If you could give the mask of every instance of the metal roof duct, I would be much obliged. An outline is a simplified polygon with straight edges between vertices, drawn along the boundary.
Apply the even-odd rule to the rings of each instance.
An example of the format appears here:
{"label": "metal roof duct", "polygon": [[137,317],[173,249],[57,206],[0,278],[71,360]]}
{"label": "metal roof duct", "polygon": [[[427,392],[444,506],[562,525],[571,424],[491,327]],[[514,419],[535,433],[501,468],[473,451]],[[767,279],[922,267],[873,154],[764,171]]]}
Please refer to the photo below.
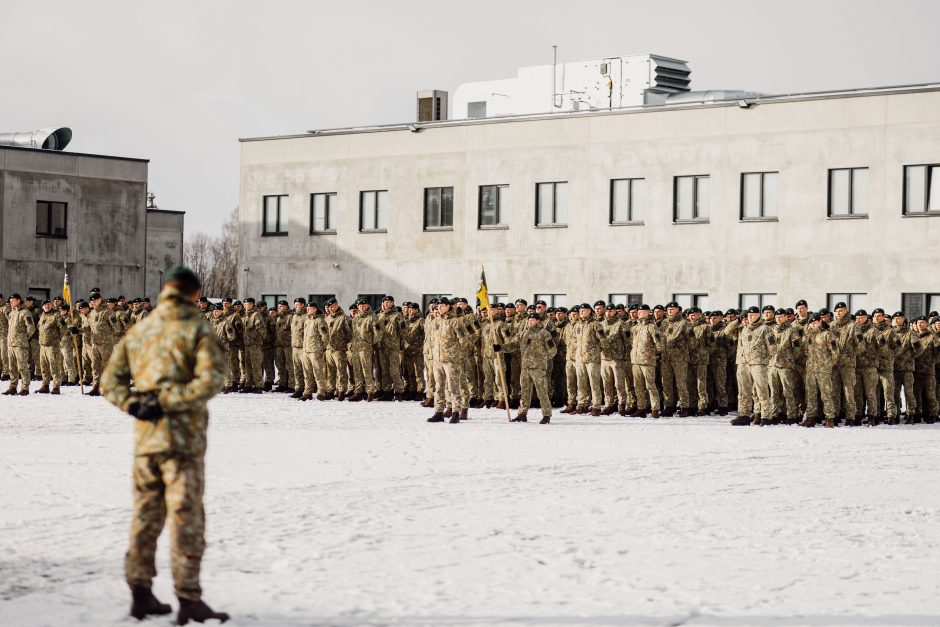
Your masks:
{"label": "metal roof duct", "polygon": [[7,133],[0,133],[0,146],[12,146],[61,151],[68,145],[72,137],[71,129],[64,127],[59,128],[49,127],[31,131]]}

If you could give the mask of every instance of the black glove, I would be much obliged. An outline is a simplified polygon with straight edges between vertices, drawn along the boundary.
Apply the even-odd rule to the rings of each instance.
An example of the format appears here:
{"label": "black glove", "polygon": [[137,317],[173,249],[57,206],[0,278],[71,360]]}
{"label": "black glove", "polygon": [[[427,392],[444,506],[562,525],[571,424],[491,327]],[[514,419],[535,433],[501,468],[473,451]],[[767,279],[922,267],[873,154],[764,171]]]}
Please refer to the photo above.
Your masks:
{"label": "black glove", "polygon": [[72,326],[68,328],[70,333],[74,335],[78,335],[79,334],[79,330],[77,326]]}
{"label": "black glove", "polygon": [[152,392],[136,396],[131,402],[128,407],[128,413],[137,419],[153,422],[155,423],[159,418],[163,416],[163,410],[159,403],[158,395]]}
{"label": "black glove", "polygon": [[497,353],[501,351],[501,345],[499,344],[493,344],[492,347],[495,353],[496,351]]}

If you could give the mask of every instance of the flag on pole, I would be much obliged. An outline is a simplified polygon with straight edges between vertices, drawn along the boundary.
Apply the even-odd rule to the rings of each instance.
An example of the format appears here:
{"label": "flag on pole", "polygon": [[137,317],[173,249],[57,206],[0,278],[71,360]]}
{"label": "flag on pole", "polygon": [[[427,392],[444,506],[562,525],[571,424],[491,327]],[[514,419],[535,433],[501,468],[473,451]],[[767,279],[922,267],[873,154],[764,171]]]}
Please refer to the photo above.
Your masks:
{"label": "flag on pole", "polygon": [[488,293],[485,275],[485,271],[481,265],[481,274],[479,288],[478,286],[477,298],[479,306],[486,310],[490,309],[490,305],[488,297]]}
{"label": "flag on pole", "polygon": [[65,303],[71,306],[72,304],[70,294],[70,288],[69,277],[67,273],[64,275],[63,298]]}

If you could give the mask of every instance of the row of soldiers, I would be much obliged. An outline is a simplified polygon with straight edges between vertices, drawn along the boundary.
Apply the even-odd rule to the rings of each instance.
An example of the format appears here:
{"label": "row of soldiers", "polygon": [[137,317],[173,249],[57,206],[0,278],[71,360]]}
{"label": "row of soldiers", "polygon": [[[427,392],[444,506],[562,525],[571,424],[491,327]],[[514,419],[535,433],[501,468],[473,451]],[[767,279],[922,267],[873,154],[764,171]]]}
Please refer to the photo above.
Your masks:
{"label": "row of soldiers", "polygon": [[10,382],[3,395],[29,395],[30,381],[42,381],[37,393],[60,394],[60,386],[90,385],[89,395],[97,396],[101,374],[115,345],[131,326],[147,316],[151,312],[150,298],[136,298],[129,302],[122,297],[104,299],[95,287],[87,300],[77,301],[74,312],[61,296],[40,301],[32,296],[22,297],[16,293],[10,295],[8,301],[0,293],[0,380]]}

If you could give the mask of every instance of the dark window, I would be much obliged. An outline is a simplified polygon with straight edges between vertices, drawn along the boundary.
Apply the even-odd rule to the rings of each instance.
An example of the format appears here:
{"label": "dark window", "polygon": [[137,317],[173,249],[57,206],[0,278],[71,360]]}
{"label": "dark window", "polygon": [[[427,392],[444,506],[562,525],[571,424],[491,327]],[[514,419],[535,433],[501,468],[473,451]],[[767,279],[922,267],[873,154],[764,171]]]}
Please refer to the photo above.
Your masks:
{"label": "dark window", "polygon": [[537,302],[541,300],[545,302],[547,307],[555,307],[566,306],[566,294],[558,294],[544,293],[542,294],[535,294],[533,302]]}
{"label": "dark window", "polygon": [[773,305],[777,295],[776,293],[741,293],[739,296],[739,307],[742,309],[746,309],[752,306],[762,308],[767,305]]}
{"label": "dark window", "polygon": [[388,201],[388,190],[360,191],[360,232],[383,232],[387,229]]}
{"label": "dark window", "polygon": [[286,294],[263,294],[261,300],[265,302],[269,309],[276,309],[278,301],[287,299]]}
{"label": "dark window", "polygon": [[940,293],[902,293],[902,310],[909,321],[916,317],[927,314],[933,311],[940,311]]}
{"label": "dark window", "polygon": [[694,176],[679,176],[674,178],[674,222],[678,223],[689,222],[707,222],[709,214],[709,175],[696,175]]}
{"label": "dark window", "polygon": [[850,314],[854,313],[858,309],[863,308],[867,308],[868,302],[867,294],[863,293],[829,293],[827,296],[827,306],[830,311],[834,310],[836,304],[840,302],[845,302]]}
{"label": "dark window", "polygon": [[39,303],[50,298],[50,288],[31,287],[27,287],[27,295],[32,296],[36,298]]}
{"label": "dark window", "polygon": [[433,187],[425,188],[424,199],[424,230],[433,230],[442,229],[451,230],[453,226],[453,187]]}
{"label": "dark window", "polygon": [[708,294],[700,293],[681,293],[677,294],[673,294],[673,300],[677,302],[684,311],[694,306],[703,309],[707,309],[708,305]]}
{"label": "dark window", "polygon": [[741,184],[741,220],[776,220],[778,216],[778,182],[779,174],[775,172],[742,173]]}
{"label": "dark window", "polygon": [[287,195],[272,195],[263,197],[263,235],[287,235]]}
{"label": "dark window", "polygon": [[386,294],[382,293],[380,294],[359,294],[358,297],[360,299],[365,299],[374,311],[380,311],[381,305],[382,300]]}
{"label": "dark window", "polygon": [[643,303],[642,293],[611,293],[609,296],[608,302],[613,304],[638,305]]}
{"label": "dark window", "polygon": [[641,178],[634,179],[612,179],[610,193],[610,213],[609,220],[610,224],[633,224],[642,223],[645,195],[645,180]]}
{"label": "dark window", "polygon": [[322,314],[324,312],[325,304],[328,300],[335,298],[335,294],[309,294],[307,301],[309,303],[315,303],[319,306],[319,310]]}
{"label": "dark window", "polygon": [[506,227],[510,205],[510,185],[487,185],[480,186],[478,226],[482,228],[493,227]]}
{"label": "dark window", "polygon": [[849,217],[867,217],[868,211],[868,186],[869,172],[868,168],[840,168],[829,170],[828,216],[832,218]]}
{"label": "dark window", "polygon": [[61,202],[37,201],[36,206],[36,235],[44,237],[63,238],[67,238],[67,203]]}
{"label": "dark window", "polygon": [[[449,298],[452,294],[443,294],[439,293],[437,294],[423,294],[422,299],[423,311],[426,312],[429,306],[429,301],[433,299],[438,299],[444,296]],[[491,300],[491,305],[493,302]]]}
{"label": "dark window", "polygon": [[337,193],[315,193],[311,194],[310,209],[310,234],[323,233],[335,233],[335,217],[334,213]]}
{"label": "dark window", "polygon": [[940,215],[940,165],[916,165],[904,167],[904,194],[903,211],[905,215]]}
{"label": "dark window", "polygon": [[536,184],[536,226],[566,226],[567,214],[567,192],[568,182],[547,182]]}

